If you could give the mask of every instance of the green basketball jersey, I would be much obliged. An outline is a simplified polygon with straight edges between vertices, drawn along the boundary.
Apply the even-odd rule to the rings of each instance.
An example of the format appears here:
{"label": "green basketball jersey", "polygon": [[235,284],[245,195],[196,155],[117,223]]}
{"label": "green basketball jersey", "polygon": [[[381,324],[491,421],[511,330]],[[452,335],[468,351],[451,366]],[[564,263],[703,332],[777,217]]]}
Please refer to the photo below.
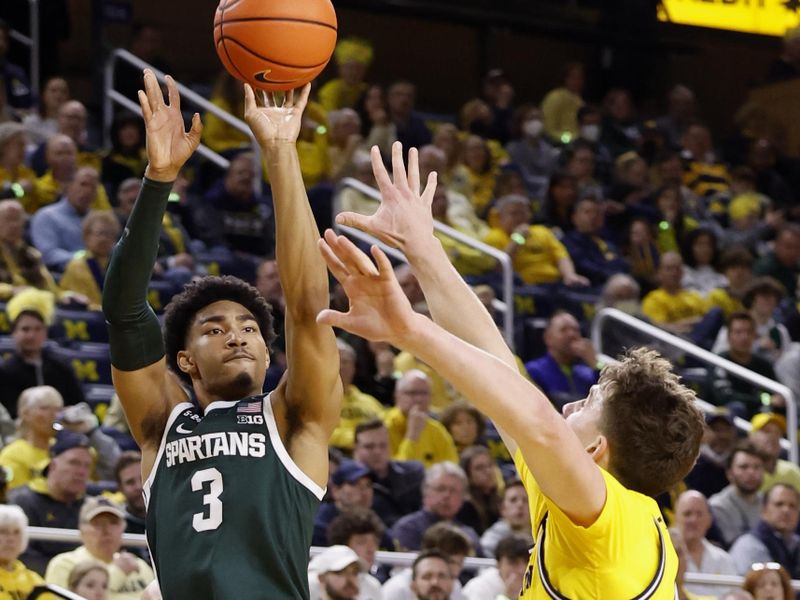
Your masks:
{"label": "green basketball jersey", "polygon": [[278,433],[269,397],[258,396],[235,402],[214,402],[203,411],[188,403],[179,404],[170,414],[153,470],[144,487],[147,510],[147,539],[163,596],[167,600],[292,600],[309,598],[307,568],[314,518],[324,491],[297,467],[284,447]]}

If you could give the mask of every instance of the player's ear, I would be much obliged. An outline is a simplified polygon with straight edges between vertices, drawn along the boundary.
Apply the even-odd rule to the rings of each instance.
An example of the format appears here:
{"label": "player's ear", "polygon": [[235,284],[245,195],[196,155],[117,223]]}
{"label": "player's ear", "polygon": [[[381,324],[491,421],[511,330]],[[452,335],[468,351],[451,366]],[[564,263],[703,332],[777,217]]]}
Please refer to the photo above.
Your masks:
{"label": "player's ear", "polygon": [[592,457],[595,463],[601,465],[606,465],[608,462],[608,439],[603,435],[599,434],[586,449],[586,450]]}
{"label": "player's ear", "polygon": [[195,364],[190,354],[185,350],[180,350],[177,355],[177,365],[180,370],[184,373],[191,375],[196,369]]}

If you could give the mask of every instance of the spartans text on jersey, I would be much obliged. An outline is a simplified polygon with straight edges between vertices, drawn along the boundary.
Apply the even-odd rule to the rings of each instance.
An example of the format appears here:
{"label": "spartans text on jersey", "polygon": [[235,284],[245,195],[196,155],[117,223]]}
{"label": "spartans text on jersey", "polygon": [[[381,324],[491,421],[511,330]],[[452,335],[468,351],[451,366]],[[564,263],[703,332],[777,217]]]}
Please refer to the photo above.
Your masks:
{"label": "spartans text on jersey", "polygon": [[189,436],[168,442],[165,447],[166,467],[171,467],[175,465],[202,460],[218,456],[247,456],[257,458],[265,457],[266,450],[266,437],[263,433],[243,432],[214,432],[193,436]]}

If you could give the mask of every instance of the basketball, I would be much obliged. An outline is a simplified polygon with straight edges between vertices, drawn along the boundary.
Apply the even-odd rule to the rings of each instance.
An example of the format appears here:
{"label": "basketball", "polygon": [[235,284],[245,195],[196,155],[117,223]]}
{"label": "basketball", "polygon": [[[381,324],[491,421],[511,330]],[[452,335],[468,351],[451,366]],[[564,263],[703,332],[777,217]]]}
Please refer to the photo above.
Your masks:
{"label": "basketball", "polygon": [[214,18],[214,43],[220,59],[227,70],[232,76],[257,88],[273,91],[283,91],[299,87],[315,78],[329,62],[337,40],[337,17],[330,0],[221,0]]}

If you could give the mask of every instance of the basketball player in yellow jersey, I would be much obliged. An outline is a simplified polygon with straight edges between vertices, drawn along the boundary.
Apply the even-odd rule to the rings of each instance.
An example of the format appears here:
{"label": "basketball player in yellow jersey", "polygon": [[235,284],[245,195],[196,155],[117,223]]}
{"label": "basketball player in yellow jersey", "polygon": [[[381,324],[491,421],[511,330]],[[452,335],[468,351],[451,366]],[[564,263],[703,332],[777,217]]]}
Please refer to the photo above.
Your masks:
{"label": "basketball player in yellow jersey", "polygon": [[618,365],[606,368],[586,399],[566,406],[562,417],[542,393],[517,372],[514,358],[485,309],[453,268],[434,235],[430,206],[437,176],[433,173],[421,195],[417,151],[410,151],[407,176],[399,144],[393,148],[393,183],[373,147],[373,167],[382,195],[381,207],[372,217],[341,213],[336,221],[368,231],[405,252],[424,291],[435,324],[413,311],[397,282],[387,258],[377,247],[371,250],[377,266],[345,238],[328,231],[319,246],[333,275],[341,282],[351,302],[347,314],[324,309],[317,318],[320,323],[340,327],[371,340],[387,341],[415,355],[449,381],[500,427],[529,494],[535,544],[521,594],[523,599],[674,599],[678,560],[653,497],[683,478],[696,460],[703,431],[703,416],[693,403],[695,397],[670,371],[670,365],[653,352],[635,350]]}

